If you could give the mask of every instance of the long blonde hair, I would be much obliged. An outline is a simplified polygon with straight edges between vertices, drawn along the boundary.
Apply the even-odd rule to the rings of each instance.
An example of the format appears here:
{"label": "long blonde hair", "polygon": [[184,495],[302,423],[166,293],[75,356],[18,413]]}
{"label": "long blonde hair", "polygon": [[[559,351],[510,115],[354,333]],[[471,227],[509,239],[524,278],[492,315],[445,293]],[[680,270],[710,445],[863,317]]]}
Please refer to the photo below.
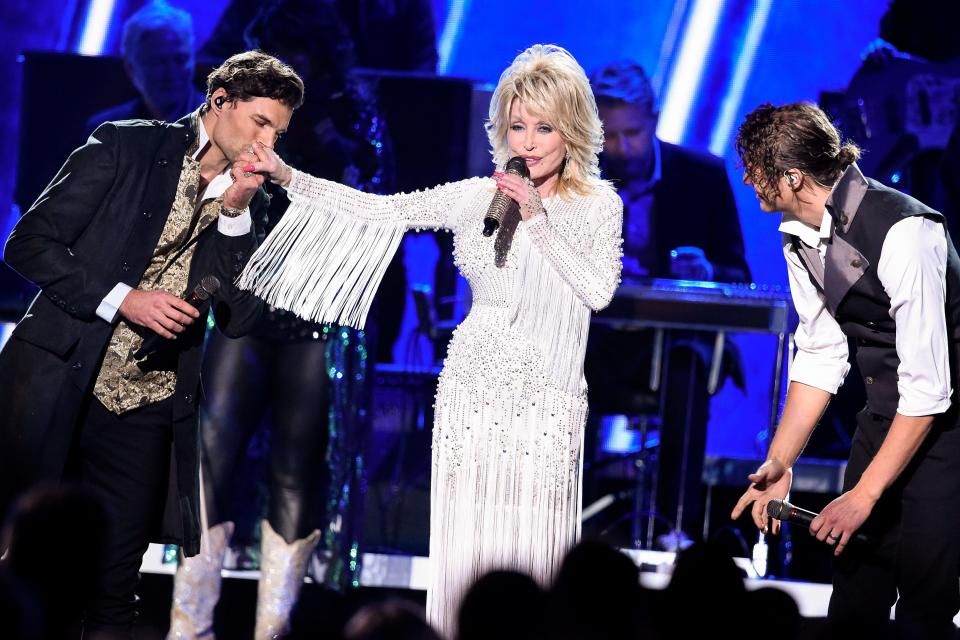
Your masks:
{"label": "long blonde hair", "polygon": [[495,165],[502,168],[510,158],[507,136],[510,120],[510,111],[515,100],[519,100],[531,114],[544,119],[554,126],[564,143],[566,155],[557,188],[557,195],[591,194],[597,186],[605,183],[600,177],[598,155],[603,147],[603,129],[589,81],[583,69],[568,51],[559,46],[536,44],[522,52],[501,75],[491,100],[488,119],[485,125]]}

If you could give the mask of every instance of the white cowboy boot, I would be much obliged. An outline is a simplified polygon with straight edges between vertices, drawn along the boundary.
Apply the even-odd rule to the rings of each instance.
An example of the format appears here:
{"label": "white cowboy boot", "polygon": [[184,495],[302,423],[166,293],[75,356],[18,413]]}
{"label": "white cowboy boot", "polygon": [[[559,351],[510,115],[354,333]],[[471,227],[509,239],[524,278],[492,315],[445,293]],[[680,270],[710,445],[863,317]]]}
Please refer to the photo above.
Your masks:
{"label": "white cowboy boot", "polygon": [[183,558],[175,574],[170,628],[166,640],[214,640],[213,627],[213,613],[220,596],[221,586],[221,573],[225,552],[234,531],[234,522],[224,522],[208,529],[199,554],[189,558]]}
{"label": "white cowboy boot", "polygon": [[261,555],[254,640],[274,640],[288,631],[290,613],[298,597],[310,558],[320,538],[320,530],[315,530],[307,537],[287,544],[281,536],[274,531],[266,519],[262,523]]}

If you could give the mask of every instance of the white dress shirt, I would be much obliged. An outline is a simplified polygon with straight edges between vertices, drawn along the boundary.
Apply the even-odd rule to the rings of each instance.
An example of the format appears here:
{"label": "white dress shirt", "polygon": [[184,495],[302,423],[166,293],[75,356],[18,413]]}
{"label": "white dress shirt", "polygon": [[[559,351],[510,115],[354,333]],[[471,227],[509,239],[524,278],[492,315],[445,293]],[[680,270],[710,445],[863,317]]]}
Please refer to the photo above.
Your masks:
{"label": "white dress shirt", "polygon": [[[890,315],[896,324],[896,349],[900,362],[898,370],[899,413],[906,416],[934,415],[945,412],[950,405],[949,341],[945,317],[947,246],[944,225],[922,216],[912,216],[897,222],[890,228],[884,242],[876,269],[878,278],[891,301]],[[828,311],[822,294],[811,281],[789,238],[792,234],[818,252],[823,263],[832,229],[832,218],[825,210],[820,229],[815,229],[784,213],[780,228],[793,299],[800,321],[795,337],[797,352],[791,367],[790,379],[835,394],[849,370],[847,339],[836,320]]]}
{"label": "white dress shirt", "polygon": [[[97,308],[96,314],[108,323],[113,323],[126,296],[133,288],[124,283],[120,282],[110,291]],[[245,208],[242,214],[232,218],[223,215],[218,216],[217,225],[218,231],[228,236],[241,236],[249,233],[252,224],[252,220],[249,208]],[[230,168],[229,164],[225,171],[209,182],[196,204],[197,210],[207,201],[218,197],[223,194],[232,183],[232,179],[230,175]],[[197,148],[192,157],[197,160],[209,141],[209,137],[202,119],[198,117],[198,141]]]}

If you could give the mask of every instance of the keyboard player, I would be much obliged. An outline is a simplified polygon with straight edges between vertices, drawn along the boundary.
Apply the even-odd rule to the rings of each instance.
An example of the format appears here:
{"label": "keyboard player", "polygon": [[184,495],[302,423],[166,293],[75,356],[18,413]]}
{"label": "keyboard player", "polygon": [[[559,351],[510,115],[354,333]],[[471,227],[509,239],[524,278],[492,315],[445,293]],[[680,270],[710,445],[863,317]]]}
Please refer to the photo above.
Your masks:
{"label": "keyboard player", "polygon": [[[736,206],[724,163],[717,157],[657,140],[655,133],[658,115],[653,89],[641,65],[623,60],[606,65],[592,73],[591,81],[604,125],[603,175],[614,181],[624,202],[624,237],[623,280],[626,285],[650,278],[671,278],[725,282],[748,282],[750,278]],[[659,469],[654,509],[681,532],[671,537],[669,528],[658,529],[658,547],[673,550],[699,538],[704,519],[701,481],[709,406],[707,379],[713,342],[712,334],[673,331],[659,448]],[[602,327],[592,328],[585,372],[590,386],[590,403],[596,414],[641,414],[649,409],[652,393],[648,391],[653,331],[621,332]],[[725,371],[734,373],[738,368],[728,349]],[[590,424],[596,430],[596,418]]]}

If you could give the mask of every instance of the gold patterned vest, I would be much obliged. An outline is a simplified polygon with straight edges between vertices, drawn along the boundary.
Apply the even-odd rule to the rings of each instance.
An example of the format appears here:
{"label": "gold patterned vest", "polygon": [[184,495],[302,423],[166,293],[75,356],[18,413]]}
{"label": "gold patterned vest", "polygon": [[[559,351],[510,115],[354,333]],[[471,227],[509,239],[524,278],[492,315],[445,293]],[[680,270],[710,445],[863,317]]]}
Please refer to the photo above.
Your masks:
{"label": "gold patterned vest", "polygon": [[[195,238],[218,217],[223,196],[206,202],[197,210],[196,203],[200,179],[200,163],[192,158],[193,149],[185,155],[173,205],[149,264],[137,288],[143,290],[162,290],[181,297],[186,293],[191,262],[197,245]],[[146,358],[138,361],[132,356],[142,344],[146,330],[141,327],[134,328],[121,318],[114,330],[94,386],[94,396],[111,412],[119,414],[163,400],[174,394],[176,382],[176,358]]]}

